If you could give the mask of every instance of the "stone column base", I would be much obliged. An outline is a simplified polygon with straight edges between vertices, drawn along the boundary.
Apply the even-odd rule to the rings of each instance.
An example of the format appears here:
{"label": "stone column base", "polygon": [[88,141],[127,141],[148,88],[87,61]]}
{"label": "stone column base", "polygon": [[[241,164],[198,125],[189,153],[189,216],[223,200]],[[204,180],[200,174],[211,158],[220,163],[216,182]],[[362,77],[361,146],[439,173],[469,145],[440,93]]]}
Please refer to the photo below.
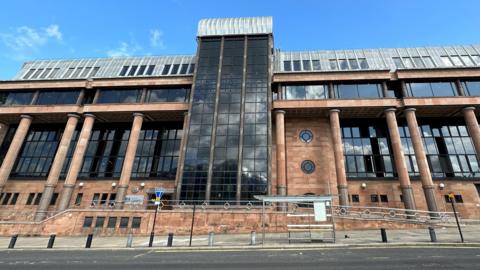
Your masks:
{"label": "stone column base", "polygon": [[122,209],[124,205],[125,197],[128,189],[128,185],[119,185],[119,186],[117,189],[115,204],[115,209]]}
{"label": "stone column base", "polygon": [[60,199],[57,209],[57,211],[62,211],[68,208],[75,185],[64,185],[63,188]]}
{"label": "stone column base", "polygon": [[339,203],[341,207],[344,207],[349,205],[348,200],[348,188],[349,187],[341,185],[343,186],[338,185],[340,186],[336,187],[338,188],[339,198]]}
{"label": "stone column base", "polygon": [[43,192],[42,197],[38,206],[37,209],[35,216],[34,221],[39,222],[45,219],[49,205],[55,189],[55,185],[45,185],[44,191]]}
{"label": "stone column base", "polygon": [[[423,189],[427,205],[428,210],[432,212],[438,212],[438,209],[436,201],[434,186],[423,186]],[[438,217],[438,214],[432,213],[429,215],[432,217]]]}
{"label": "stone column base", "polygon": [[403,197],[403,201],[406,209],[411,210],[416,210],[416,208],[413,195],[413,191],[410,185],[406,187],[404,185],[401,189]]}

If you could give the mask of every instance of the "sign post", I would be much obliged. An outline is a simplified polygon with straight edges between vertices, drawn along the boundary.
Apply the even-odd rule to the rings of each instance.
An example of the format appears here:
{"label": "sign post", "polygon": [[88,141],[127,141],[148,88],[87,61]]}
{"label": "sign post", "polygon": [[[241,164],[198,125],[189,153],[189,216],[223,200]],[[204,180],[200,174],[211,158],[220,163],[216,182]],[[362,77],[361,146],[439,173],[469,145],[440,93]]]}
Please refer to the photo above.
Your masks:
{"label": "sign post", "polygon": [[464,241],[464,240],[461,228],[459,222],[456,210],[454,200],[455,202],[455,197],[453,192],[450,192],[448,195],[449,198],[451,203],[452,209],[453,210],[456,221],[456,222],[460,236],[462,244]]}
{"label": "sign post", "polygon": [[153,246],[154,236],[155,227],[156,223],[156,219],[158,211],[159,206],[160,208],[161,202],[161,198],[164,192],[164,189],[160,188],[155,188],[155,198],[154,202],[155,206],[155,211],[153,224],[152,229],[150,236],[149,247],[151,247]]}

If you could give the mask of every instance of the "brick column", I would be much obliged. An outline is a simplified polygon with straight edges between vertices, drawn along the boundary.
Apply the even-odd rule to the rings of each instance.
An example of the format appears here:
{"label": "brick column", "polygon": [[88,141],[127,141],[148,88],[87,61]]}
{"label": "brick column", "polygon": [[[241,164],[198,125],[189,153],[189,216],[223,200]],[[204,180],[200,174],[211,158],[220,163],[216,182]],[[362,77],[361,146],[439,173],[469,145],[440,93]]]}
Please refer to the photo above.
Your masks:
{"label": "brick column", "polygon": [[344,156],[342,140],[341,135],[341,130],[339,116],[340,110],[336,109],[332,109],[329,111],[330,121],[330,126],[333,145],[335,163],[337,184],[339,199],[340,206],[348,206],[348,188],[346,176]]}
{"label": "brick column", "polygon": [[396,110],[395,108],[390,108],[385,110],[385,113],[389,132],[392,148],[394,156],[395,165],[397,172],[403,196],[403,200],[406,209],[416,210],[414,200],[413,193],[408,172],[406,165],[405,158],[401,142],[397,123],[395,114]]}
{"label": "brick column", "polygon": [[68,208],[73,190],[79,173],[83,164],[84,156],[87,149],[93,125],[96,117],[92,114],[84,114],[85,119],[80,133],[70,165],[67,174],[64,184],[57,210],[62,211]]}
{"label": "brick column", "polygon": [[276,131],[276,155],[277,177],[277,195],[282,196],[287,195],[286,167],[286,160],[285,137],[285,120],[284,122],[285,111],[281,110],[275,110],[276,125],[275,123]]}
{"label": "brick column", "polygon": [[80,116],[77,114],[68,114],[68,119],[61,139],[52,164],[51,168],[49,172],[40,203],[39,203],[35,217],[35,221],[40,221],[44,219],[46,215],[50,202],[57,184],[65,161],[72,139],[76,127]]}
{"label": "brick column", "polygon": [[137,147],[141,130],[144,117],[143,113],[133,113],[134,118],[127,147],[120,178],[116,196],[115,207],[117,209],[123,208],[125,198],[128,188],[131,176],[133,166],[136,154]]}
{"label": "brick column", "polygon": [[467,107],[462,110],[464,117],[469,133],[469,134],[472,139],[476,152],[478,158],[480,159],[480,130],[477,119],[475,113],[475,107]]}
{"label": "brick column", "polygon": [[21,119],[14,136],[12,141],[8,149],[2,164],[0,168],[0,193],[2,193],[9,176],[22,146],[25,138],[27,134],[33,118],[28,115],[20,115]]}
{"label": "brick column", "polygon": [[432,179],[431,175],[420,132],[419,130],[414,108],[409,108],[404,110],[407,122],[416,159],[417,164],[419,169],[420,177],[422,182],[422,186],[427,204],[428,210],[434,212],[438,211],[435,195],[434,185]]}

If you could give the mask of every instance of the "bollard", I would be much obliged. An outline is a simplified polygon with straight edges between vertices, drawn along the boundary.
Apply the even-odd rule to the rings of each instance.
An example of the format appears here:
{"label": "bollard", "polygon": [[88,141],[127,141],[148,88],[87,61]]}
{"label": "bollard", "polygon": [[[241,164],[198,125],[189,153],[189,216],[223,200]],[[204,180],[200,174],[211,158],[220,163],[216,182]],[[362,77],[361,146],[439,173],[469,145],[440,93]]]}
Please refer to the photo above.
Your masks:
{"label": "bollard", "polygon": [[250,245],[256,245],[256,233],[255,231],[251,231],[251,234]]}
{"label": "bollard", "polygon": [[12,236],[8,247],[9,249],[13,249],[15,246],[18,236],[18,234]]}
{"label": "bollard", "polygon": [[173,243],[173,238],[174,234],[172,233],[170,233],[168,234],[167,247],[172,247]]}
{"label": "bollard", "polygon": [[131,248],[132,246],[133,239],[133,235],[130,233],[129,233],[127,238],[127,242],[126,246],[127,248]]}
{"label": "bollard", "polygon": [[54,243],[56,236],[57,235],[53,234],[52,235],[51,234],[48,242],[47,247],[48,248],[53,248]]}
{"label": "bollard", "polygon": [[214,232],[209,232],[208,237],[208,246],[212,247],[214,243]]}
{"label": "bollard", "polygon": [[431,242],[437,242],[437,239],[435,231],[433,227],[428,227],[429,233],[431,240]]}
{"label": "bollard", "polygon": [[383,243],[387,243],[388,242],[387,237],[386,231],[385,228],[381,228],[381,235],[382,241]]}
{"label": "bollard", "polygon": [[93,234],[88,234],[86,242],[85,248],[91,248],[91,246],[93,238]]}
{"label": "bollard", "polygon": [[153,246],[154,236],[154,232],[152,231],[150,235],[149,243],[149,247],[152,247]]}

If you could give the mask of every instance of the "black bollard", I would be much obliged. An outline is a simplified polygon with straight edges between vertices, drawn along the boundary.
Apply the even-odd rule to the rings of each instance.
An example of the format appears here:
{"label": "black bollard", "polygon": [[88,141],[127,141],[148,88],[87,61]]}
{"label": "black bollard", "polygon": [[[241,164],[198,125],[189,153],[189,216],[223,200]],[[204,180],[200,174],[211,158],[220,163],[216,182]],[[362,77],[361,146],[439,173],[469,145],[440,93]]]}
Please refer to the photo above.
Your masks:
{"label": "black bollard", "polygon": [[93,234],[88,234],[86,242],[85,248],[91,248],[91,246],[93,238]]}
{"label": "black bollard", "polygon": [[388,242],[387,237],[386,230],[385,228],[381,228],[381,235],[382,241],[383,243],[387,243]]}
{"label": "black bollard", "polygon": [[15,246],[18,236],[18,234],[12,236],[8,247],[9,249],[13,249]]}
{"label": "black bollard", "polygon": [[431,242],[437,242],[437,239],[435,231],[433,227],[428,227],[429,233],[431,240]]}
{"label": "black bollard", "polygon": [[154,236],[154,232],[152,231],[150,235],[149,243],[149,247],[152,247],[153,246]]}
{"label": "black bollard", "polygon": [[172,233],[170,233],[168,234],[167,247],[172,247],[173,243],[173,238],[174,234]]}
{"label": "black bollard", "polygon": [[53,234],[52,235],[51,234],[48,242],[47,247],[48,248],[53,248],[54,243],[56,236],[57,235]]}

